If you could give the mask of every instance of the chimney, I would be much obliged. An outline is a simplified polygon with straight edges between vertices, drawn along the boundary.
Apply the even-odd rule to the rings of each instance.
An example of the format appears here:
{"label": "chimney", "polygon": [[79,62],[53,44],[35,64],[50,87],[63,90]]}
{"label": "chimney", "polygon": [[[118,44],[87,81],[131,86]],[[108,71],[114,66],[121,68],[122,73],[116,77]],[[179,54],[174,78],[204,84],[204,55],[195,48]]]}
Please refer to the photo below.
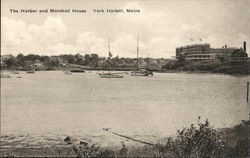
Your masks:
{"label": "chimney", "polygon": [[244,41],[243,44],[243,49],[246,53],[246,41]]}
{"label": "chimney", "polygon": [[225,45],[225,48],[227,48],[227,45]]}

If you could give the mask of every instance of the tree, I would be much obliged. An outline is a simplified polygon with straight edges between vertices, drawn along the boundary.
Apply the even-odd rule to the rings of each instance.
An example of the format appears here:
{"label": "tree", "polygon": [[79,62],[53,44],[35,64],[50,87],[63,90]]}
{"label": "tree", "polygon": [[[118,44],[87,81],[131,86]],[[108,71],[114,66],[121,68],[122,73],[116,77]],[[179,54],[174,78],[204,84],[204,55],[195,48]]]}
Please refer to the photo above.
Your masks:
{"label": "tree", "polygon": [[49,61],[50,57],[48,56],[41,56],[41,61],[44,62]]}
{"label": "tree", "polygon": [[38,59],[39,60],[40,60],[40,56],[39,55],[29,54],[26,56],[24,56],[24,60],[27,61],[32,61],[33,62]]}
{"label": "tree", "polygon": [[17,60],[23,61],[24,59],[24,55],[22,54],[18,54],[16,58],[17,58]]}
{"label": "tree", "polygon": [[45,60],[44,65],[50,67],[48,68],[53,69],[54,67],[58,67],[59,65],[59,60],[58,59],[54,59],[48,58],[49,59]]}
{"label": "tree", "polygon": [[84,65],[89,65],[90,61],[90,55],[89,54],[85,54],[84,58],[85,60]]}
{"label": "tree", "polygon": [[71,64],[74,64],[75,63],[75,59],[76,59],[74,55],[62,55],[61,58],[65,61]]}
{"label": "tree", "polygon": [[17,60],[13,57],[9,58],[5,61],[5,65],[6,64],[8,68],[15,67],[18,65]]}
{"label": "tree", "polygon": [[74,56],[72,55],[67,55],[66,58],[68,62],[69,63],[74,64],[75,60]]}
{"label": "tree", "polygon": [[97,54],[92,54],[88,55],[90,54],[85,54],[84,58],[85,58],[84,66],[85,65],[92,66],[93,67],[97,67],[98,66],[98,62],[99,58]]}
{"label": "tree", "polygon": [[24,66],[24,55],[22,54],[18,54],[16,58],[17,60],[18,65],[20,66]]}
{"label": "tree", "polygon": [[81,65],[85,64],[84,63],[84,59],[82,58],[77,58],[76,60],[76,64]]}
{"label": "tree", "polygon": [[91,63],[91,66],[97,67],[98,62],[98,58],[99,58],[97,54],[91,54],[90,57],[91,61],[90,59]]}
{"label": "tree", "polygon": [[75,64],[82,65],[84,64],[84,57],[78,53],[79,54],[77,54],[73,57],[75,57]]}

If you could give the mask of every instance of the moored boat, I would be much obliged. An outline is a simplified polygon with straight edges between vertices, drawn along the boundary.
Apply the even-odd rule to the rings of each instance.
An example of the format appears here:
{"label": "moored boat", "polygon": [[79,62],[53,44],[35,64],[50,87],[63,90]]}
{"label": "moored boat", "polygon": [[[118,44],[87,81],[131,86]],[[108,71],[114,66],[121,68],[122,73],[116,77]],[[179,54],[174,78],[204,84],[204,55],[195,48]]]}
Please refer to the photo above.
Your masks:
{"label": "moored boat", "polygon": [[19,72],[18,71],[14,71],[11,73],[15,74],[19,74]]}
{"label": "moored boat", "polygon": [[147,63],[147,69],[139,69],[139,57],[138,59],[139,53],[139,39],[137,36],[137,65],[136,70],[131,72],[131,76],[153,76],[153,72],[148,70],[148,60]]}
{"label": "moored boat", "polygon": [[35,71],[33,70],[30,70],[26,71],[26,73],[35,73]]}
{"label": "moored boat", "polygon": [[153,76],[153,72],[151,71],[140,69],[142,70],[137,71],[133,71],[131,72],[131,76]]}
{"label": "moored boat", "polygon": [[26,72],[27,73],[35,73],[35,68],[32,64],[31,66],[29,66]]}
{"label": "moored boat", "polygon": [[123,78],[123,76],[118,74],[110,73],[103,73],[98,75],[102,78]]}
{"label": "moored boat", "polygon": [[[110,63],[109,68],[109,72],[107,73],[101,73],[98,75],[102,78],[123,78],[122,74],[121,76],[120,73],[112,73],[110,72],[111,68],[111,61],[108,63]],[[111,52],[110,51],[110,40],[109,38],[108,45],[108,51],[109,55],[108,60],[110,60],[112,56]]]}
{"label": "moored boat", "polygon": [[84,73],[86,71],[82,69],[71,69],[70,72],[77,73]]}

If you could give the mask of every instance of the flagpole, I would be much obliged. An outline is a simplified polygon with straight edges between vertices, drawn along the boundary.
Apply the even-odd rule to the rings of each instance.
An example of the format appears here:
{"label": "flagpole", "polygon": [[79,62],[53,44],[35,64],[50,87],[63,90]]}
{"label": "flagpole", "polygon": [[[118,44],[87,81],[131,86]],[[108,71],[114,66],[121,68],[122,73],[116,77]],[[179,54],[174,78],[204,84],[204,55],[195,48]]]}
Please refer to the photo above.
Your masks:
{"label": "flagpole", "polygon": [[194,40],[191,38],[192,31],[192,27],[189,33],[190,33],[190,44],[191,46],[191,42]]}
{"label": "flagpole", "polygon": [[108,56],[110,53],[110,37],[108,40]]}
{"label": "flagpole", "polygon": [[189,37],[190,44],[191,46],[191,30],[189,33],[190,37],[189,35],[190,39]]}

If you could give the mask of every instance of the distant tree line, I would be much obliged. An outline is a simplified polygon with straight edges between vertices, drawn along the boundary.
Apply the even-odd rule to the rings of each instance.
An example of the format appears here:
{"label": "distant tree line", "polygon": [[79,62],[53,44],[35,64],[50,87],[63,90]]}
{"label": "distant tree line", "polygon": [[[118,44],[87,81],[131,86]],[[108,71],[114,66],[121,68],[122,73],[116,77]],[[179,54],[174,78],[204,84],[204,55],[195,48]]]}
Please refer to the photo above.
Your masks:
{"label": "distant tree line", "polygon": [[63,66],[72,64],[76,65],[87,66],[93,69],[117,69],[132,70],[136,68],[138,61],[140,66],[155,71],[176,71],[203,72],[223,73],[230,74],[250,74],[250,61],[235,62],[225,61],[220,59],[212,60],[200,61],[196,61],[186,60],[184,56],[179,58],[179,60],[173,60],[161,58],[156,59],[150,58],[139,58],[138,60],[135,58],[126,58],[117,56],[112,58],[99,57],[97,54],[88,54],[82,55],[78,53],[74,55],[71,54],[67,54],[55,56],[43,56],[32,54],[24,55],[19,53],[17,56],[9,55],[1,56],[1,67],[9,69],[28,69],[33,66],[34,67],[41,68],[44,70],[48,70],[59,69]]}
{"label": "distant tree line", "polygon": [[1,66],[8,69],[14,68],[13,69],[19,68],[22,69],[27,69],[28,67],[35,66],[42,66],[47,68],[45,69],[53,69],[58,68],[63,65],[70,65],[70,64],[86,66],[93,68],[124,68],[133,69],[137,66],[137,61],[139,61],[139,65],[149,66],[152,69],[161,69],[164,64],[169,60],[167,59],[163,59],[141,58],[138,60],[135,58],[126,58],[117,56],[112,58],[99,57],[97,54],[88,54],[82,55],[78,53],[78,54],[73,55],[71,54],[67,54],[55,56],[43,56],[32,54],[25,55],[21,54],[19,54],[16,56],[10,55],[6,55],[1,57]]}
{"label": "distant tree line", "polygon": [[24,68],[31,65],[37,65],[39,64],[46,67],[51,68],[58,67],[63,63],[69,64],[86,65],[90,66],[91,65],[97,65],[97,62],[99,58],[97,54],[87,54],[84,56],[80,55],[80,54],[73,55],[69,55],[49,56],[43,56],[32,54],[25,55],[21,54],[18,54],[16,57],[11,55],[8,55],[5,59],[3,55],[1,59],[2,59],[1,64],[7,68],[13,68],[20,67]]}

